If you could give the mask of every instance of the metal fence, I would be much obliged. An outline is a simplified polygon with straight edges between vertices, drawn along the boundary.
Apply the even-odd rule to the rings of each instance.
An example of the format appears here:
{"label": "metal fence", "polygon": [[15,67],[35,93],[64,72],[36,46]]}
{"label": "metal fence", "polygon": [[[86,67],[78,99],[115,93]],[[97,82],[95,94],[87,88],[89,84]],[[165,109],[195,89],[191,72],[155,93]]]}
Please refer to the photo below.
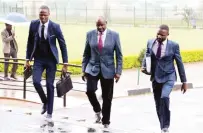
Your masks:
{"label": "metal fence", "polygon": [[[23,93],[23,97],[21,98],[26,99],[26,96],[27,92],[36,93],[38,93],[34,90],[36,89],[30,89],[35,87],[33,85],[27,85],[27,83],[31,83],[32,84],[32,81],[29,81],[25,79],[23,73],[22,76],[23,74],[23,78],[22,82],[21,80],[11,80],[7,81],[7,83],[4,82],[3,77],[0,77],[1,78],[0,83],[0,85],[7,86],[5,87],[0,87],[0,90],[7,90],[18,91],[22,91]],[[9,60],[13,60],[14,58],[10,59],[11,58],[0,58],[0,63],[4,63],[15,64],[21,65],[21,66],[25,64],[25,63],[6,61],[4,61],[5,59]],[[64,95],[63,98],[63,106],[66,107],[66,95]],[[73,67],[80,67],[78,68],[82,67],[80,65],[68,64],[68,66]],[[27,60],[23,59],[15,58],[15,61],[16,60],[25,62]],[[76,82],[72,81],[74,86],[74,84],[84,84],[85,86],[85,83]],[[73,88],[72,91],[78,91],[82,92],[81,91],[82,90],[77,90]],[[63,65],[63,63],[59,63],[59,65]],[[61,72],[61,70],[56,70],[59,72]],[[23,83],[21,84],[16,84],[18,83]],[[45,87],[45,85],[41,85],[44,87]],[[13,83],[8,83],[8,82],[12,82]],[[60,79],[56,79],[54,80],[58,80]],[[70,74],[72,73],[70,72],[69,72]],[[41,79],[44,80],[46,79]],[[86,91],[82,91],[83,92],[84,92]],[[57,97],[56,95],[55,97]],[[15,87],[17,88],[14,88]]]}
{"label": "metal fence", "polygon": [[141,8],[131,5],[125,6],[123,7],[118,5],[108,4],[105,5],[99,1],[97,2],[99,6],[92,4],[93,2],[89,4],[82,2],[74,3],[68,0],[63,3],[56,1],[51,1],[47,2],[44,0],[29,0],[31,1],[25,0],[15,2],[0,2],[0,12],[1,16],[3,16],[10,12],[18,12],[23,13],[30,19],[34,19],[38,18],[38,10],[41,5],[45,4],[49,6],[51,10],[51,18],[61,23],[83,24],[87,24],[95,22],[95,18],[100,15],[105,16],[108,20],[109,24],[118,24],[138,26],[141,25],[155,25],[165,23],[170,25],[179,27],[191,25],[194,20],[197,26],[203,26],[203,10],[193,10],[193,17],[190,17],[188,21],[184,19],[184,15],[179,15],[185,12],[185,10],[176,8],[166,8],[159,6],[153,6],[145,0],[145,2]]}

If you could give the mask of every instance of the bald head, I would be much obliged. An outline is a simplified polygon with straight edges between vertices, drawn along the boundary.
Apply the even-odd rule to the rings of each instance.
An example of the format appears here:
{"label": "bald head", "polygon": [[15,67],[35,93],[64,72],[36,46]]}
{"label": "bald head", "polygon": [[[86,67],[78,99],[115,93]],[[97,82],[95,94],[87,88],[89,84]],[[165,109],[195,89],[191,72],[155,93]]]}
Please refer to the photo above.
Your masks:
{"label": "bald head", "polygon": [[96,21],[96,26],[98,31],[100,32],[104,32],[105,31],[107,22],[105,18],[101,16],[99,16]]}

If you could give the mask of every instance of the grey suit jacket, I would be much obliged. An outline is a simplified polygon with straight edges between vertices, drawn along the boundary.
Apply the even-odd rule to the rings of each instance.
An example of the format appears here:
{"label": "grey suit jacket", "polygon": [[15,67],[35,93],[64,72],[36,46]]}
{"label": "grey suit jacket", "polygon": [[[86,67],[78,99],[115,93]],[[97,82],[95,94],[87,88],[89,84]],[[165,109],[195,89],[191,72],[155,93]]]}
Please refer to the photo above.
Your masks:
{"label": "grey suit jacket", "polygon": [[[9,36],[9,34],[7,30],[5,28],[1,33],[2,40],[3,44],[3,53],[10,53],[10,42],[13,41],[15,49],[16,49],[16,52],[18,52],[18,47],[16,39],[11,36]],[[15,32],[13,29],[12,31],[11,31],[13,35]]]}
{"label": "grey suit jacket", "polygon": [[[96,76],[101,72],[104,78],[107,79],[113,79],[115,75],[116,74],[120,74],[122,73],[123,57],[121,49],[119,34],[115,32],[108,29],[107,28],[106,40],[105,38],[104,46],[101,53],[99,52],[97,40],[97,30],[93,30],[88,32],[87,34],[85,47],[83,55],[82,66],[82,71],[85,73],[87,73],[93,76]],[[116,54],[116,64],[115,66],[114,55],[114,51]]]}
{"label": "grey suit jacket", "polygon": [[[159,83],[163,83],[170,80],[175,81],[177,80],[177,78],[174,64],[174,60],[175,60],[177,65],[181,81],[181,82],[185,82],[187,81],[184,67],[180,53],[179,45],[177,43],[170,40],[167,41],[166,51],[165,56],[164,56],[159,59],[156,58],[156,54],[154,53],[152,49],[153,45],[154,45],[155,39],[150,39],[152,40],[148,40],[146,53],[147,51],[151,56],[151,81],[156,81]],[[144,58],[143,60],[142,67],[146,67],[146,59]]]}

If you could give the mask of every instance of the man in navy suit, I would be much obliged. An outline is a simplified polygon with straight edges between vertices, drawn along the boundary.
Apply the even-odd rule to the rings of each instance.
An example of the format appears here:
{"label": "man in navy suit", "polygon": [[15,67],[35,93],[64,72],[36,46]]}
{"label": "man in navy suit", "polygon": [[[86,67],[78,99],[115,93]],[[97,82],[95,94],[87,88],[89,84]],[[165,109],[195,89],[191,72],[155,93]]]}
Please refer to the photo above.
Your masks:
{"label": "man in navy suit", "polygon": [[[29,63],[34,57],[33,74],[33,82],[34,86],[40,97],[43,104],[41,115],[47,112],[47,118],[52,118],[53,107],[54,99],[54,84],[56,69],[57,71],[56,64],[60,62],[59,61],[58,50],[56,46],[56,39],[57,39],[61,50],[63,62],[64,64],[62,71],[67,73],[67,66],[68,60],[66,44],[61,30],[59,25],[49,20],[50,11],[48,7],[46,6],[41,6],[40,9],[39,15],[39,19],[37,20],[33,20],[30,25],[29,34],[27,44],[26,57],[27,61],[26,64],[26,68],[30,68],[30,63]],[[41,83],[42,72],[46,69],[46,78],[47,98],[44,92]]]}
{"label": "man in navy suit", "polygon": [[[166,25],[161,25],[159,28],[156,39],[152,39],[148,41],[147,46],[146,55],[151,55],[151,78],[155,102],[157,114],[159,119],[162,132],[163,133],[168,133],[169,131],[168,129],[170,125],[170,118],[169,101],[170,103],[169,97],[175,82],[177,79],[174,63],[174,59],[176,61],[182,85],[181,92],[182,90],[184,94],[185,93],[187,89],[186,82],[186,76],[184,66],[181,58],[179,46],[176,42],[172,41],[167,38],[169,34],[169,27]],[[143,61],[142,68],[142,72],[146,73],[146,58],[144,58]]]}
{"label": "man in navy suit", "polygon": [[[101,119],[101,112],[103,116],[102,123],[106,129],[107,128],[109,127],[110,121],[111,104],[113,96],[114,78],[117,83],[119,79],[122,72],[122,67],[123,61],[120,41],[119,34],[111,30],[106,28],[107,22],[103,17],[99,17],[96,22],[97,29],[95,30],[89,31],[87,34],[85,47],[83,56],[82,65],[82,70],[84,74],[83,76],[83,80],[87,79],[87,91],[86,93],[96,115],[96,123],[99,123]],[[102,110],[97,98],[95,92],[97,89],[98,80],[100,80],[102,92],[103,105]],[[116,63],[114,61],[114,51],[116,54]]]}

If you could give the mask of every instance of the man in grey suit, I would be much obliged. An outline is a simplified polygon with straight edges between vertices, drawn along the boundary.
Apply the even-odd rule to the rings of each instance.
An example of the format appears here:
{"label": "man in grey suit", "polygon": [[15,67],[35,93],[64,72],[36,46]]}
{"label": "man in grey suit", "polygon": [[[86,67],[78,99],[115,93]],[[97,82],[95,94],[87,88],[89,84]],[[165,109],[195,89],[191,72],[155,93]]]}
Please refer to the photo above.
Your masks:
{"label": "man in grey suit", "polygon": [[[83,76],[83,80],[87,79],[87,91],[86,93],[92,106],[93,106],[93,109],[96,114],[96,123],[99,123],[101,119],[101,111],[103,116],[102,121],[103,126],[104,124],[104,128],[108,128],[110,121],[111,104],[113,96],[114,79],[114,77],[116,82],[118,82],[121,74],[122,72],[122,66],[123,62],[119,34],[111,30],[106,28],[107,22],[103,17],[99,17],[96,22],[97,30],[93,30],[88,32],[87,34],[85,47],[83,55],[82,66],[82,70],[84,74]],[[98,80],[100,80],[102,92],[103,104],[102,110],[96,96],[95,92],[97,89]],[[114,51],[116,54],[116,66],[115,68],[114,55]]]}
{"label": "man in grey suit", "polygon": [[[168,133],[169,131],[168,129],[170,125],[170,116],[169,103],[170,101],[169,96],[171,92],[175,82],[177,79],[174,63],[174,59],[176,61],[182,85],[181,92],[182,90],[184,94],[185,93],[187,89],[186,82],[186,76],[184,66],[181,58],[179,46],[176,42],[170,40],[166,37],[169,35],[169,27],[166,25],[161,25],[159,28],[156,39],[152,39],[148,41],[147,46],[146,55],[151,55],[151,78],[155,102],[157,114],[160,122],[160,126],[162,131],[162,133]],[[146,58],[144,58],[143,61],[142,68],[142,72],[146,73]]]}
{"label": "man in grey suit", "polygon": [[[4,57],[7,58],[11,58],[9,57],[16,58],[17,58],[18,47],[17,42],[15,38],[15,32],[16,31],[12,30],[12,25],[8,24],[5,24],[6,28],[1,32],[1,34],[3,45],[3,49]],[[11,76],[9,77],[16,79],[17,79],[16,76],[17,66],[18,68],[17,64],[13,64]],[[9,80],[8,75],[8,70],[9,64],[7,63],[5,63],[4,68],[4,78],[5,80]],[[18,62],[15,58],[14,61],[14,62]],[[9,61],[9,59],[5,59],[5,61]]]}

